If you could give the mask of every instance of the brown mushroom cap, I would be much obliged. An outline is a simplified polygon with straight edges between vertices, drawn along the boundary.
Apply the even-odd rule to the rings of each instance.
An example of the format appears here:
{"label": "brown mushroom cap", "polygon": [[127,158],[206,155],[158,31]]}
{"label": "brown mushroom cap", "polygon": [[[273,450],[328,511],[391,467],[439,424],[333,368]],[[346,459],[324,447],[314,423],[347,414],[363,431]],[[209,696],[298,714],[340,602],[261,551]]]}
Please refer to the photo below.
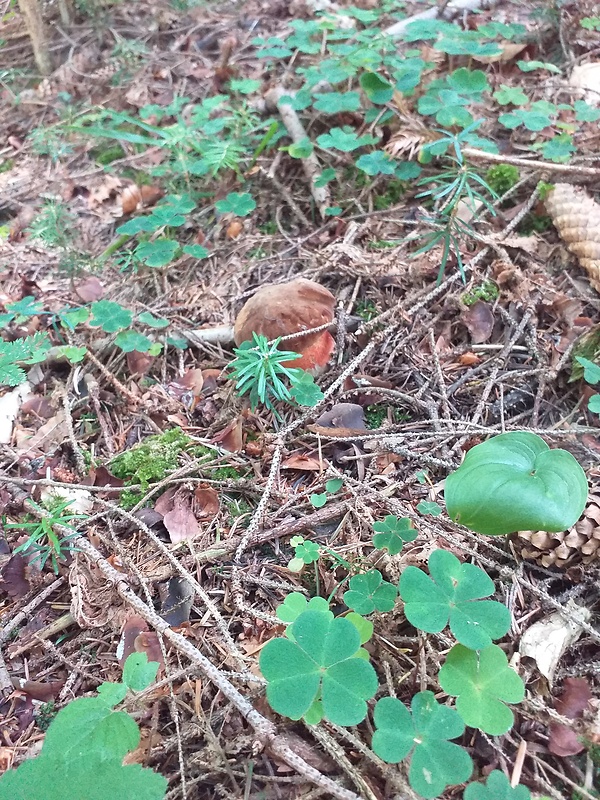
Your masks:
{"label": "brown mushroom cap", "polygon": [[[252,339],[252,333],[261,334],[270,340],[313,328],[332,322],[334,316],[335,296],[324,287],[312,281],[303,278],[299,278],[287,283],[263,286],[253,297],[249,299],[238,314],[234,328],[234,337],[236,345]],[[303,356],[309,350],[314,353],[316,345],[319,352],[327,352],[323,364],[317,364],[321,366],[327,361],[333,349],[334,342],[327,330],[284,342],[284,349],[291,350]],[[291,367],[311,368],[314,364],[302,364],[303,359],[288,362]],[[314,360],[312,354],[308,360]]]}

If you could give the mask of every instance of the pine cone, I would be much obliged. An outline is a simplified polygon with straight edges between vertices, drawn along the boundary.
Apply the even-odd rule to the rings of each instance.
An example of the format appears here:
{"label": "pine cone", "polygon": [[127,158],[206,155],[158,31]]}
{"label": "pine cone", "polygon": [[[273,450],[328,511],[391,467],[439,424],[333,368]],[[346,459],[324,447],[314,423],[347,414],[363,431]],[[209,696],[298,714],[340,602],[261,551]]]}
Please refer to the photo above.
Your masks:
{"label": "pine cone", "polygon": [[567,531],[555,533],[540,531],[520,531],[517,535],[517,544],[521,549],[521,556],[525,559],[536,561],[545,567],[557,566],[562,567],[580,562],[588,564],[600,557],[600,494],[591,494],[588,499],[588,503],[578,522]]}
{"label": "pine cone", "polygon": [[596,203],[585,191],[569,184],[556,184],[545,200],[545,206],[561,238],[566,244],[570,252],[577,256],[580,264],[588,274],[592,287],[600,294],[600,204]]}

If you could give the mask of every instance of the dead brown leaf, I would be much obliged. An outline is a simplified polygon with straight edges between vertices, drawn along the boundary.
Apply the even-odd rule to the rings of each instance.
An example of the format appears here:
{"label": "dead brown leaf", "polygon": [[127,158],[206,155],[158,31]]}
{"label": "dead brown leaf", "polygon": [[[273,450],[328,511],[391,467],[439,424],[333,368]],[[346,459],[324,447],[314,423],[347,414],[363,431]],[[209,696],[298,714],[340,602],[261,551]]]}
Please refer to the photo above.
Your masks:
{"label": "dead brown leaf", "polygon": [[143,376],[147,374],[155,360],[155,357],[148,354],[137,351],[131,351],[126,354],[127,365],[131,376]]}
{"label": "dead brown leaf", "polygon": [[169,534],[171,541],[175,543],[196,537],[201,534],[201,529],[198,521],[192,509],[192,500],[190,496],[179,492],[173,497],[173,508],[164,514],[163,522]]}
{"label": "dead brown leaf", "polygon": [[242,417],[238,416],[221,431],[214,436],[212,440],[215,444],[219,444],[224,449],[230,452],[241,452],[243,445]]}
{"label": "dead brown leaf", "polygon": [[320,472],[327,466],[327,462],[323,460],[319,460],[318,456],[307,453],[296,451],[283,461],[281,465],[282,469],[291,469]]}
{"label": "dead brown leaf", "polygon": [[0,572],[0,591],[4,592],[14,599],[20,598],[26,595],[30,589],[30,585],[26,577],[26,563],[24,559],[19,553],[11,557],[5,564]]}
{"label": "dead brown leaf", "polygon": [[100,281],[96,276],[89,276],[75,287],[75,292],[79,298],[85,303],[90,303],[100,300],[104,295],[104,287]]}
{"label": "dead brown leaf", "polygon": [[57,696],[66,681],[62,680],[52,681],[47,683],[36,681],[25,680],[24,678],[12,678],[12,683],[15,689],[28,695],[35,700],[44,702],[48,702]]}
{"label": "dead brown leaf", "polygon": [[220,508],[220,503],[219,496],[215,489],[210,486],[201,484],[194,490],[194,503],[193,505],[195,513],[201,518],[212,520],[218,513]]}
{"label": "dead brown leaf", "polygon": [[486,342],[491,336],[495,322],[493,313],[490,305],[482,300],[478,300],[464,311],[461,316],[463,322],[469,331],[471,338],[472,344],[480,344]]}
{"label": "dead brown leaf", "polygon": [[[563,693],[555,702],[555,708],[558,713],[570,719],[579,719],[590,706],[592,695],[588,682],[583,678],[565,678],[563,685]],[[568,756],[577,754],[585,749],[576,732],[564,725],[552,722],[550,726],[550,735],[548,749],[557,756]]]}

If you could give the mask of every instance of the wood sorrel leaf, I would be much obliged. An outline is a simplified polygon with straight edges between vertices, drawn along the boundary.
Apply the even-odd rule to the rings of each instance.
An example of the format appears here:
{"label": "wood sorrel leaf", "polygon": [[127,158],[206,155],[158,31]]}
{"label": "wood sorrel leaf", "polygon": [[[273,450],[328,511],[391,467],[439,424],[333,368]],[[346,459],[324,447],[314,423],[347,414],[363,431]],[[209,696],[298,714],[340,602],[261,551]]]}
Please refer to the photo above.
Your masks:
{"label": "wood sorrel leaf", "polygon": [[563,531],[574,524],[582,513],[587,499],[588,489],[585,473],[574,457],[566,450],[552,449],[537,435],[527,432],[510,432],[493,437],[469,450],[462,465],[445,480],[445,495],[448,514],[454,521],[482,534],[501,535],[521,530]]}

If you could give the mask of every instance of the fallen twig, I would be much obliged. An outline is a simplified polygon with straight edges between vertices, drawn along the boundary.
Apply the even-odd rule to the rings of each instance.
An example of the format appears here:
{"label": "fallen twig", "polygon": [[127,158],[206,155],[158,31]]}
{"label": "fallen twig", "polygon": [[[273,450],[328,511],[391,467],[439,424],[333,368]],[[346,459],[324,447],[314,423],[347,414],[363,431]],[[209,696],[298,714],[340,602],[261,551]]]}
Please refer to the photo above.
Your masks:
{"label": "fallen twig", "polygon": [[[283,101],[284,97],[294,94],[278,85],[265,94],[265,102],[268,108],[279,110],[282,121],[288,132],[293,142],[297,144],[308,138],[307,132],[290,102]],[[321,174],[322,168],[315,154],[312,152],[301,160],[304,171],[309,183],[311,193],[319,210],[322,219],[326,218],[326,209],[331,206],[331,200],[327,186],[316,186],[315,181]]]}

